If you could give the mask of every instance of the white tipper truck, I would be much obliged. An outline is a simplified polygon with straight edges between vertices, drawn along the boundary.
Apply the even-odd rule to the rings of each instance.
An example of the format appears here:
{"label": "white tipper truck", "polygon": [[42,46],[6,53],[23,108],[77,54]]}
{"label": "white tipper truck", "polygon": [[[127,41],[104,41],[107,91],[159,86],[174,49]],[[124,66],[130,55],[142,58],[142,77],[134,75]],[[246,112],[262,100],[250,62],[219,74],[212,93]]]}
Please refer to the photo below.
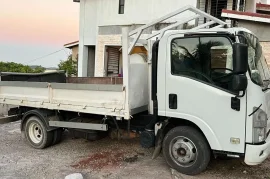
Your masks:
{"label": "white tipper truck", "polygon": [[[118,131],[122,128],[140,133],[140,141],[143,147],[155,147],[153,158],[157,157],[162,149],[164,158],[169,166],[184,174],[195,175],[205,170],[212,154],[216,156],[223,155],[230,157],[242,157],[247,165],[257,165],[263,162],[268,156],[270,152],[268,117],[270,110],[269,70],[266,64],[258,38],[249,30],[242,28],[228,28],[226,23],[191,6],[187,6],[130,32],[128,27],[123,27],[122,35],[123,85],[72,84],[68,83],[13,81],[0,81],[0,103],[19,106],[16,111],[21,120],[21,128],[28,142],[32,147],[40,149],[53,145],[60,141],[63,128],[88,131],[106,131],[114,129]],[[159,31],[145,35],[144,30],[156,24],[161,23],[186,11],[194,12],[194,15],[177,20]],[[207,18],[206,23],[187,30],[175,30],[176,27],[199,18]],[[144,45],[148,52],[147,57],[139,54],[130,54],[137,44]]]}

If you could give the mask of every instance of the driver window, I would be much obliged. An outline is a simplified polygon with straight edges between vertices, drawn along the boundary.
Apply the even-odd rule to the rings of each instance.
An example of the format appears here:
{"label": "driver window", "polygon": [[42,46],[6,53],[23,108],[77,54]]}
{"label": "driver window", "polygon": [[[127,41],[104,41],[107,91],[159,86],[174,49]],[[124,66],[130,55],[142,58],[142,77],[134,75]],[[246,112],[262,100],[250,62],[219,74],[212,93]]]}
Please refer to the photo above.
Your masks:
{"label": "driver window", "polygon": [[233,70],[233,61],[232,56],[233,58],[233,52],[232,47],[230,42],[227,38],[221,37],[205,37],[201,39],[202,44],[208,44],[208,45],[210,49],[211,63],[211,68],[213,72],[214,70],[218,72],[229,73]]}
{"label": "driver window", "polygon": [[171,51],[171,71],[172,75],[179,75],[196,79],[196,80],[211,84],[222,88],[228,90],[232,91],[231,87],[233,64],[233,52],[231,43],[229,39],[225,37],[217,37],[195,37],[174,39],[172,42]]}

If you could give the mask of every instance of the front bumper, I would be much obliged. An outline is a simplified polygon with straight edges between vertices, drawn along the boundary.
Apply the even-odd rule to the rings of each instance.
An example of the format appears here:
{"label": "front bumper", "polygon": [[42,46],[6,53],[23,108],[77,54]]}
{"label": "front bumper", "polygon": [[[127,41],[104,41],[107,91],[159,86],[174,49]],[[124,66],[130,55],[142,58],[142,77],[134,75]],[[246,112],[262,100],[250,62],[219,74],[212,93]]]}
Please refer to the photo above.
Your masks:
{"label": "front bumper", "polygon": [[270,136],[269,134],[264,144],[258,145],[254,145],[248,144],[246,145],[245,162],[248,165],[256,165],[260,164],[269,156],[270,152]]}

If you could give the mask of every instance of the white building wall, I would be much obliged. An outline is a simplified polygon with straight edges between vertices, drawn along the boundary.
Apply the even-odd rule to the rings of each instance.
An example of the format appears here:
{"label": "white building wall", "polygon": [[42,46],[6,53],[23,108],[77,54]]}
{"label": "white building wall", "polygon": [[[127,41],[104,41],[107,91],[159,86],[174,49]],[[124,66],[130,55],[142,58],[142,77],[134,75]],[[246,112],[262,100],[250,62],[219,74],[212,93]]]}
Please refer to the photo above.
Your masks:
{"label": "white building wall", "polygon": [[[144,24],[154,19],[158,18],[178,9],[187,5],[191,5],[196,6],[197,2],[196,0],[126,0],[125,7],[125,14],[118,14],[118,10],[119,0],[98,0],[98,7],[99,11],[98,16],[98,26],[112,25],[116,25],[139,24]],[[93,1],[89,0],[87,1]]]}
{"label": "white building wall", "polygon": [[79,51],[78,68],[78,77],[83,77],[87,76],[87,69],[88,57],[88,53],[87,49],[84,45],[84,32],[85,20],[85,0],[81,0],[80,5],[80,22],[79,41]]}
{"label": "white building wall", "polygon": [[85,15],[84,32],[84,36],[85,44],[88,45],[94,45],[96,44],[96,40],[98,21],[97,23],[98,19],[97,16],[101,13],[97,4],[97,3],[99,0],[82,0],[85,1]]}
{"label": "white building wall", "polygon": [[227,5],[227,9],[229,10],[233,10],[233,0],[228,0]]}
{"label": "white building wall", "polygon": [[258,0],[247,0],[246,2],[245,11],[248,12],[254,12],[252,13],[256,12],[256,4]]}
{"label": "white building wall", "polygon": [[[169,13],[187,5],[191,5],[196,6],[196,0],[127,0],[125,4],[125,14],[118,14],[119,0],[81,0],[80,23],[80,35],[83,36],[85,45],[95,45],[97,36],[98,26],[119,25],[144,24],[150,21],[165,15]],[[192,13],[187,13],[183,16],[188,16]]]}
{"label": "white building wall", "polygon": [[259,2],[257,3],[270,4],[270,0],[256,0]]}
{"label": "white building wall", "polygon": [[260,3],[267,4],[267,0],[246,0],[246,5],[245,9],[246,7],[245,11],[247,12],[251,12],[256,13],[256,3]]}

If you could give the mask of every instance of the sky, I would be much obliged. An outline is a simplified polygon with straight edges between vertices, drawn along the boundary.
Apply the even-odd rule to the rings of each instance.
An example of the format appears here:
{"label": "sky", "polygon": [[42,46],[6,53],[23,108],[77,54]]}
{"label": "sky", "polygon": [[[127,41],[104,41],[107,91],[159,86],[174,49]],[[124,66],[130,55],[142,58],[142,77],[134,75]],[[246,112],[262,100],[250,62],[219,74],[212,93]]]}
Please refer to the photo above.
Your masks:
{"label": "sky", "polygon": [[66,49],[52,55],[39,59],[42,57],[62,49],[64,44],[78,40],[79,36],[79,3],[74,3],[73,0],[21,0],[3,1],[0,6],[0,61],[5,61],[14,62],[31,65],[41,65],[45,67],[56,67],[61,60],[66,60],[70,51]]}
{"label": "sky", "polygon": [[[63,45],[70,42],[77,41],[79,36],[79,3],[74,3],[73,0],[13,0],[7,1],[2,0],[0,7],[0,61],[5,61],[21,63],[31,65],[41,65],[45,67],[56,67],[61,60],[65,60],[70,52],[69,50],[65,49],[52,55],[50,55],[44,58],[40,58],[57,51],[63,49]],[[267,0],[269,4],[270,0]]]}

